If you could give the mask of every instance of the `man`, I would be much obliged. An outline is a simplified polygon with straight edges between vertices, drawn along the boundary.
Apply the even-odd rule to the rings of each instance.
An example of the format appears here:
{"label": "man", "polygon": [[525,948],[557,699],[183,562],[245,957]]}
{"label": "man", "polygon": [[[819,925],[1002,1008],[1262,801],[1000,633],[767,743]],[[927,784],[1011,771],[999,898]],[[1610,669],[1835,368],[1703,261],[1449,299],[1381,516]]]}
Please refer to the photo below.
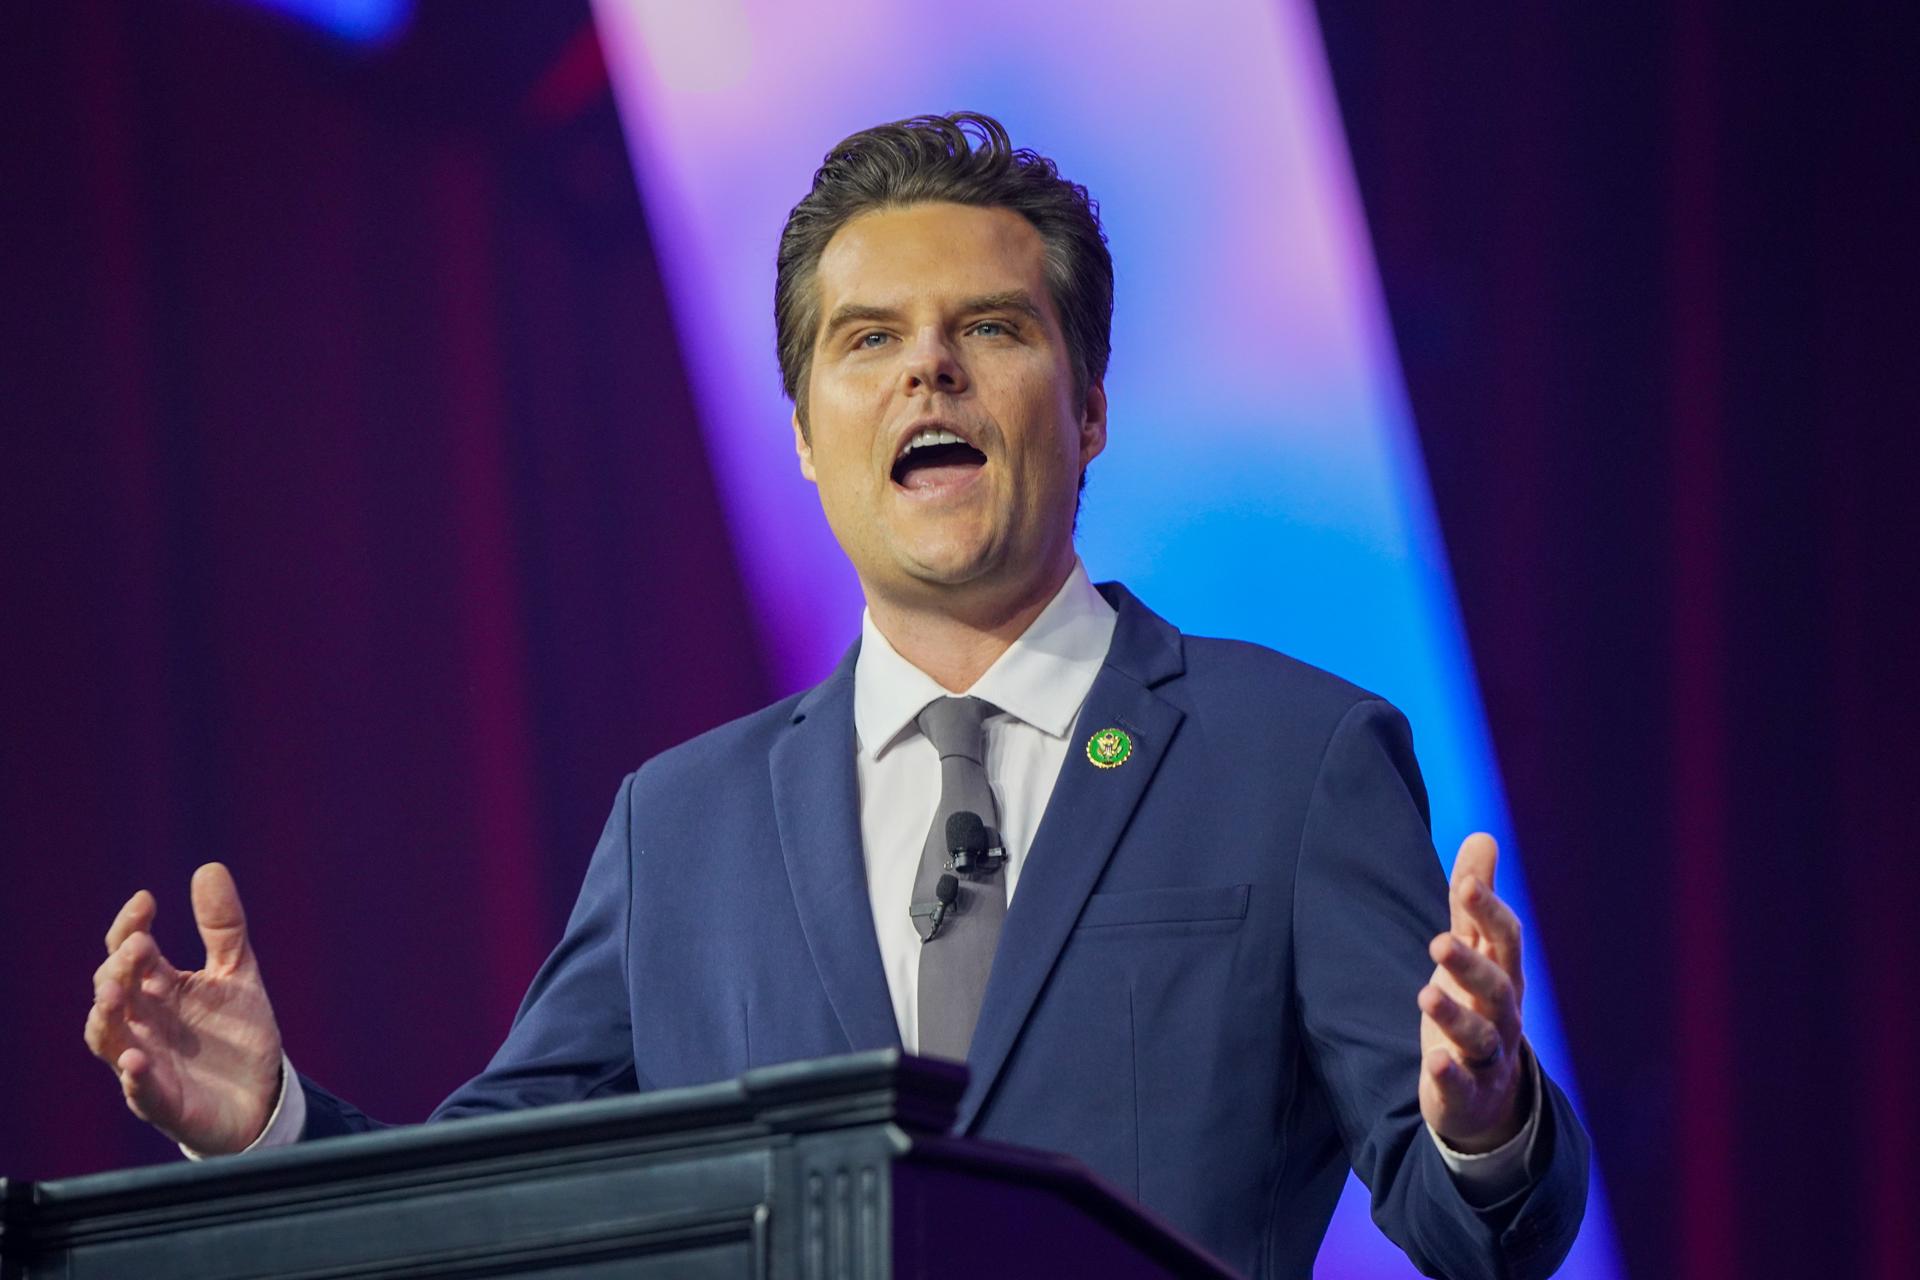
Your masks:
{"label": "man", "polygon": [[[869,604],[860,641],[826,683],[658,756],[623,783],[568,927],[491,1065],[435,1112],[448,1117],[726,1077],[756,1065],[894,1044],[968,1061],[959,1131],[1071,1153],[1248,1274],[1306,1276],[1350,1162],[1372,1188],[1376,1220],[1425,1271],[1452,1276],[1544,1276],[1565,1256],[1584,1208],[1587,1142],[1562,1093],[1540,1073],[1521,1035],[1519,925],[1492,891],[1496,850],[1484,835],[1462,846],[1450,892],[1434,855],[1407,727],[1392,707],[1332,677],[1255,646],[1185,637],[1116,585],[1091,587],[1072,547],[1079,487],[1104,444],[1112,266],[1088,195],[981,115],[908,120],[855,135],[831,152],[782,236],[775,306],[798,457]],[[204,971],[176,973],[151,940],[152,895],[136,893],[110,929],[86,1040],[117,1072],[130,1107],[195,1152],[223,1152],[373,1126],[287,1065],[230,875],[215,863],[195,873],[192,898],[209,956]]]}

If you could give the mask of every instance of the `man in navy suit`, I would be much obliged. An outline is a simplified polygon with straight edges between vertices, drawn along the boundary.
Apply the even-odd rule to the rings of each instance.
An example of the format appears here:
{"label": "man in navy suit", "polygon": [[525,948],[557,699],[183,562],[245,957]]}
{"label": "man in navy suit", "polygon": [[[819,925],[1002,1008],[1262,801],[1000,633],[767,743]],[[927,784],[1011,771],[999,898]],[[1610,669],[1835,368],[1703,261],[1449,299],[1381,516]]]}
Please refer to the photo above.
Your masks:
{"label": "man in navy suit", "polygon": [[[1447,884],[1429,840],[1426,801],[1404,720],[1389,705],[1333,677],[1256,646],[1184,636],[1116,584],[1091,586],[1073,548],[1079,487],[1104,444],[1112,266],[1088,196],[982,116],[907,121],[856,134],[831,153],[782,235],[775,309],[797,453],[867,597],[861,639],[826,683],[656,757],[623,783],[562,942],[540,972],[495,1061],[435,1113],[456,1116],[723,1078],[755,1065],[892,1045],[956,1045],[972,1071],[958,1130],[1070,1153],[1248,1274],[1306,1276],[1350,1164],[1371,1187],[1376,1221],[1430,1275],[1548,1275],[1569,1249],[1584,1208],[1588,1151],[1581,1125],[1522,1037],[1519,924],[1493,891],[1493,841],[1470,837]],[[292,1070],[260,979],[231,875],[214,863],[196,872],[191,895],[209,956],[202,972],[175,971],[151,940],[152,895],[137,893],[113,923],[86,1034],[137,1112],[198,1154],[368,1129],[375,1123]],[[1004,861],[941,888],[959,923],[943,939],[923,875],[942,850],[938,820],[968,777]],[[977,987],[928,987],[928,976],[981,921],[991,921]],[[936,746],[935,709],[971,709],[970,747]]]}

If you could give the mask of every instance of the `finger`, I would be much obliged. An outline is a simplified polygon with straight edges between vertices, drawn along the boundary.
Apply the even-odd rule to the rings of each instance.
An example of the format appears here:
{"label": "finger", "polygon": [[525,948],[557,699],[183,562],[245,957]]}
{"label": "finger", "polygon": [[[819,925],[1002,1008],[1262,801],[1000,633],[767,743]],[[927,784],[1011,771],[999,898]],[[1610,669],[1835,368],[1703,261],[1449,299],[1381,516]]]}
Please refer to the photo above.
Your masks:
{"label": "finger", "polygon": [[154,1110],[155,1096],[153,1059],[141,1049],[129,1048],[119,1055],[114,1064],[127,1105],[138,1117],[151,1123],[155,1118]]}
{"label": "finger", "polygon": [[170,979],[175,971],[166,961],[152,935],[144,932],[135,932],[127,936],[119,946],[95,972],[94,983],[97,992],[103,982],[115,982],[125,989],[130,996],[141,991],[147,979],[157,974]]}
{"label": "finger", "polygon": [[1518,1016],[1515,986],[1505,970],[1488,957],[1451,934],[1436,936],[1430,947],[1430,953],[1435,961],[1458,985],[1480,1012],[1501,1027],[1503,1034],[1512,1026],[1517,1029]]}
{"label": "finger", "polygon": [[142,889],[134,894],[120,910],[105,936],[106,951],[110,954],[117,950],[126,937],[135,932],[150,932],[152,923],[157,913],[157,902],[149,891]]}
{"label": "finger", "polygon": [[1491,836],[1483,832],[1476,832],[1465,838],[1456,854],[1450,878],[1450,899],[1451,930],[1471,939],[1477,936],[1477,929],[1466,907],[1463,894],[1468,883],[1476,879],[1488,886],[1493,886],[1498,852],[1497,845]]}
{"label": "finger", "polygon": [[89,1012],[84,1031],[84,1039],[90,1051],[111,1065],[130,1044],[131,1034],[126,1019],[125,990],[116,983],[108,982],[101,987]]}
{"label": "finger", "polygon": [[1502,1035],[1493,1022],[1460,1004],[1436,986],[1429,984],[1418,996],[1419,1007],[1439,1029],[1451,1047],[1455,1057],[1464,1065],[1476,1070],[1490,1066],[1503,1047]]}
{"label": "finger", "polygon": [[242,966],[249,958],[245,914],[231,873],[222,863],[207,863],[197,869],[191,880],[191,897],[196,922],[206,949],[206,968],[226,974]]}
{"label": "finger", "polygon": [[1464,898],[1466,908],[1479,930],[1483,941],[1491,947],[1492,957],[1517,983],[1521,972],[1522,927],[1518,918],[1509,905],[1497,896],[1487,884],[1474,880],[1467,886]]}
{"label": "finger", "polygon": [[134,1019],[130,993],[117,984],[107,983],[89,1014],[85,1036],[89,1048],[119,1074],[129,1054],[138,1054],[137,1062],[151,1062],[149,1030]]}
{"label": "finger", "polygon": [[127,1104],[136,1116],[158,1128],[175,1142],[183,1141],[179,1129],[181,1118],[179,1083],[164,1056],[156,1056],[137,1048],[126,1051],[116,1065]]}
{"label": "finger", "polygon": [[1444,1094],[1459,1095],[1467,1093],[1472,1087],[1474,1082],[1472,1074],[1447,1050],[1436,1046],[1426,1051],[1422,1060],[1423,1071],[1440,1089]]}

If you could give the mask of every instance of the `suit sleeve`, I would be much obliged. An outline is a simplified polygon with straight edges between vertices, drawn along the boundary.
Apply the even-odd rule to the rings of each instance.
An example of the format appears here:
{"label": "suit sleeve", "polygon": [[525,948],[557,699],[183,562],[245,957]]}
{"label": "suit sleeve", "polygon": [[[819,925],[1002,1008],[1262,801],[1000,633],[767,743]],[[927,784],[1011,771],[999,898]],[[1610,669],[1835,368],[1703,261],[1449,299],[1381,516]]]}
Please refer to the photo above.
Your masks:
{"label": "suit sleeve", "polygon": [[[537,973],[506,1038],[485,1070],[454,1092],[429,1117],[434,1120],[492,1113],[634,1091],[636,1083],[626,981],[632,893],[631,798],[635,775],[623,781],[561,941]],[[303,1076],[307,1107],[306,1139],[386,1127]]]}
{"label": "suit sleeve", "polygon": [[1529,1280],[1550,1275],[1569,1251],[1585,1209],[1588,1155],[1587,1137],[1559,1088],[1543,1078],[1541,1126],[1527,1188],[1497,1205],[1477,1210],[1465,1202],[1424,1126],[1418,1105],[1419,1013],[1414,998],[1433,972],[1426,946],[1449,922],[1446,882],[1431,842],[1428,805],[1404,716],[1383,701],[1366,700],[1349,709],[1328,741],[1303,830],[1294,903],[1298,995],[1309,1055],[1334,1107],[1338,1127],[1354,1169],[1370,1190],[1373,1219],[1425,1274],[1463,1280]]}

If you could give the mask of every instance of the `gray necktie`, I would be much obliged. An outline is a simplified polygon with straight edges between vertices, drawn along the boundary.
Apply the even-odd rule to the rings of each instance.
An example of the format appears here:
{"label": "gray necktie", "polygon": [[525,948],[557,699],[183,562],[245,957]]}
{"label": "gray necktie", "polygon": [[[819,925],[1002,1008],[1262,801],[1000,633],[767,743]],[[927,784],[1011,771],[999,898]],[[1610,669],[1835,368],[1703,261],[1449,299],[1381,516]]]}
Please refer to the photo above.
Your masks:
{"label": "gray necktie", "polygon": [[[923,940],[918,977],[919,1053],[964,1061],[978,1017],[1007,905],[1004,868],[958,875],[955,903],[931,938],[931,917],[918,913],[914,920]],[[992,846],[999,847],[998,817],[984,765],[984,720],[998,709],[977,698],[946,697],[929,704],[916,719],[921,730],[939,753],[942,790],[924,846],[914,894],[915,904],[933,904],[941,876],[952,874],[946,836],[949,817],[968,810],[984,821]]]}

